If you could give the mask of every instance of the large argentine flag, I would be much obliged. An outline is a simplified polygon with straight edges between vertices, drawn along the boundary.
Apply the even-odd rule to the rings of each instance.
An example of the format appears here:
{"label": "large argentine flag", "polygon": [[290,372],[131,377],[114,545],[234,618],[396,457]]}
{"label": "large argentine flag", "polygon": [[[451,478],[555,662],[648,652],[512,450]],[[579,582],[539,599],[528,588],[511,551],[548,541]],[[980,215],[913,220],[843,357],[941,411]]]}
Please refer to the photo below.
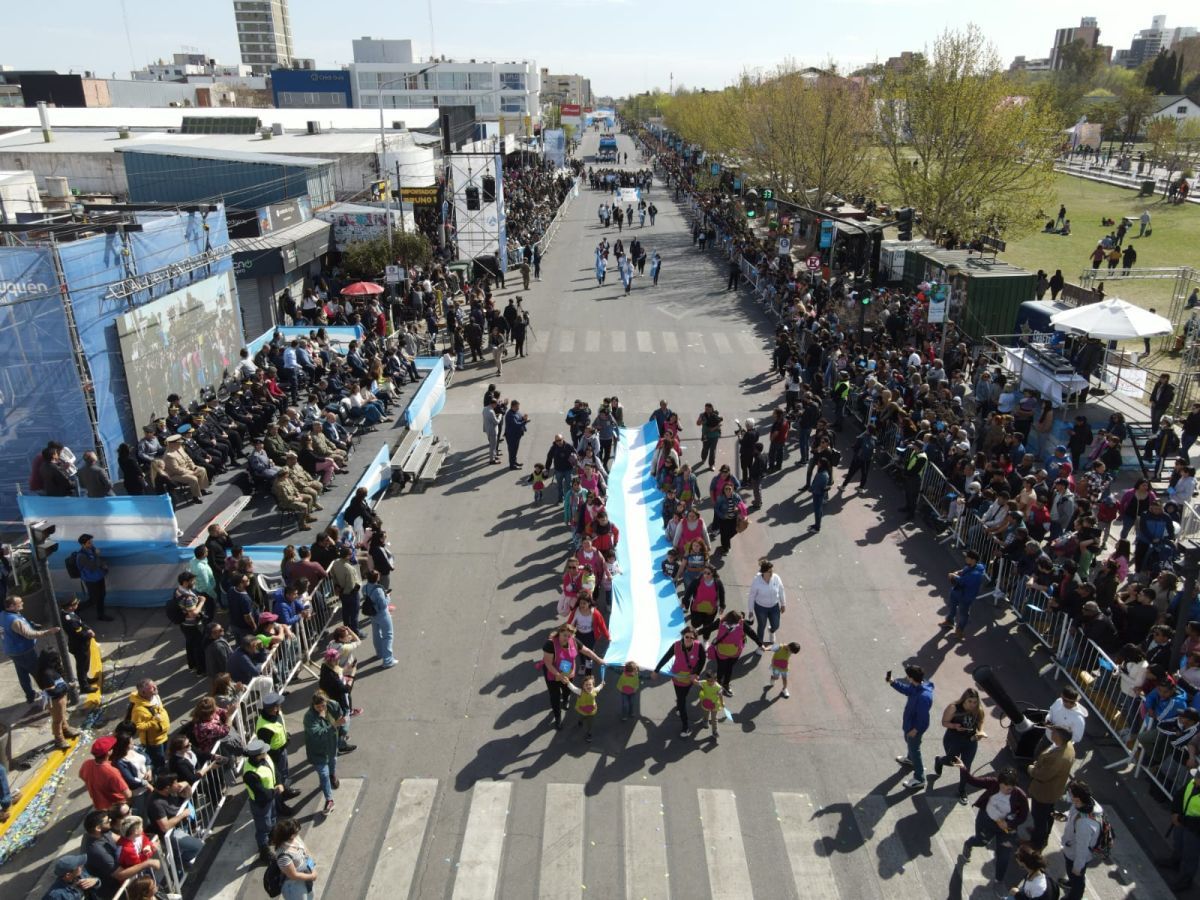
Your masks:
{"label": "large argentine flag", "polygon": [[620,445],[624,449],[618,456],[609,477],[607,508],[610,518],[621,529],[617,555],[622,574],[614,578],[610,629],[611,639],[605,659],[607,665],[620,666],[632,659],[643,669],[651,669],[676,639],[685,622],[674,585],[659,570],[669,547],[661,521],[661,492],[656,488],[651,469],[658,433],[656,424],[652,421],[638,429],[621,429]]}

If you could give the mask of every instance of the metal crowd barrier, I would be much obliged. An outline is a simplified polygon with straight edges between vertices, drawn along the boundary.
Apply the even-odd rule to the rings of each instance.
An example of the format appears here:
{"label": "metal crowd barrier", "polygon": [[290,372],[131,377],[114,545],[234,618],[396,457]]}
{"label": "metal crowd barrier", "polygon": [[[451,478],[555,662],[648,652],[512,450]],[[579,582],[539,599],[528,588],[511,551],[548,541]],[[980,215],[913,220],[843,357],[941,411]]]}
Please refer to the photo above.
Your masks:
{"label": "metal crowd barrier", "polygon": [[1141,731],[1133,741],[1137,762],[1134,775],[1144,774],[1168,797],[1173,798],[1184,786],[1191,777],[1185,749],[1175,747],[1171,736],[1159,730],[1152,720],[1146,720]]}

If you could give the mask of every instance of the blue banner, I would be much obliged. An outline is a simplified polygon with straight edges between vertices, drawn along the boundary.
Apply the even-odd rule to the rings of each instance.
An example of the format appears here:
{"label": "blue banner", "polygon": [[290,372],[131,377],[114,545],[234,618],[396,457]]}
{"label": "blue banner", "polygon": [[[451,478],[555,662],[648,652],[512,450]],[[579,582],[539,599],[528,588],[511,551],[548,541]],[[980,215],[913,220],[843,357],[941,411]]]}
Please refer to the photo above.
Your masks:
{"label": "blue banner", "polygon": [[0,247],[0,466],[6,476],[0,480],[0,521],[13,524],[21,521],[16,498],[17,484],[26,490],[33,458],[52,438],[72,447],[78,455],[91,448],[93,441],[61,297],[51,249],[45,248]]}
{"label": "blue banner", "polygon": [[501,273],[508,270],[508,255],[506,225],[506,216],[503,181],[504,159],[498,152],[495,157],[495,168],[494,172],[495,180],[498,245],[499,266]]}

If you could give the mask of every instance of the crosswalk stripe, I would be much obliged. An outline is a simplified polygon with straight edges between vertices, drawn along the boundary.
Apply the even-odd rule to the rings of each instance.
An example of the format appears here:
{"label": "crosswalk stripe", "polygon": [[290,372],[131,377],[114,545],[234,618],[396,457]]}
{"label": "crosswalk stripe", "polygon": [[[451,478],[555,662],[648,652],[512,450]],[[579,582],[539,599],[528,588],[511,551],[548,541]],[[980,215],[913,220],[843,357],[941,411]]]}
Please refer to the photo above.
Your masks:
{"label": "crosswalk stripe", "polygon": [[741,830],[734,792],[726,790],[699,789],[698,794],[710,887],[709,896],[717,900],[735,900],[752,897],[749,867]]}
{"label": "crosswalk stripe", "polygon": [[258,861],[258,857],[253,820],[247,811],[236,821],[226,836],[216,857],[212,860],[203,879],[199,884],[196,896],[198,900],[236,900],[249,873],[253,872]]}
{"label": "crosswalk stripe", "polygon": [[690,331],[686,333],[687,352],[691,354],[702,354],[706,352],[706,348],[702,333]]}
{"label": "crosswalk stripe", "polygon": [[[327,817],[316,819],[303,836],[306,846],[319,847],[324,858],[328,860],[325,872],[331,871],[339,854],[351,821],[355,813],[364,784],[364,778],[341,778],[333,812]],[[331,880],[327,877],[316,879],[311,897],[315,900],[321,900]]]}
{"label": "crosswalk stripe", "polygon": [[575,332],[571,329],[562,329],[559,335],[559,351],[565,353],[570,353],[574,351],[575,339]]}
{"label": "crosswalk stripe", "polygon": [[[934,818],[939,824],[937,837],[943,846],[951,870],[958,866],[958,858],[967,839],[974,835],[976,811],[972,806],[960,808],[954,793],[947,795],[926,795],[926,801]],[[977,886],[985,886],[990,882],[982,873],[982,865],[992,856],[993,850],[976,848],[970,861],[962,864],[962,895],[967,898]],[[947,771],[952,780],[957,776],[957,770],[951,769]]]}
{"label": "crosswalk stripe", "polygon": [[612,350],[615,352],[626,352],[626,335],[624,331],[611,331],[611,338]]}
{"label": "crosswalk stripe", "polygon": [[878,860],[877,866],[879,877],[885,880],[897,879],[901,876],[907,876],[908,886],[901,886],[898,881],[892,882],[901,894],[920,889],[914,887],[912,874],[907,871],[910,861],[909,855],[903,843],[896,823],[903,812],[911,808],[911,800],[907,797],[890,798],[871,793],[856,800],[850,797],[852,813],[864,841],[864,849]]}
{"label": "crosswalk stripe", "polygon": [[679,346],[677,338],[674,332],[669,331],[665,331],[660,334],[664,344],[665,352],[672,353],[679,353]]}
{"label": "crosswalk stripe", "polygon": [[475,784],[466,827],[459,857],[452,896],[453,900],[493,900],[497,891],[512,783],[505,782],[479,781]]}
{"label": "crosswalk stripe", "polygon": [[543,830],[539,900],[570,900],[582,897],[583,885],[584,791],[582,784],[547,784]]}
{"label": "crosswalk stripe", "polygon": [[600,332],[595,330],[587,330],[585,338],[585,352],[598,352],[600,348]]}
{"label": "crosswalk stripe", "polygon": [[634,785],[623,788],[623,820],[625,879],[625,895],[628,900],[669,900],[670,892],[667,863],[665,818],[662,803],[661,789],[653,786]]}
{"label": "crosswalk stripe", "polygon": [[839,900],[839,895],[829,854],[816,849],[818,844],[825,844],[827,836],[821,832],[819,823],[826,822],[828,818],[814,819],[815,809],[807,795],[778,792],[772,794],[798,896],[812,900]]}
{"label": "crosswalk stripe", "polygon": [[410,896],[414,876],[424,842],[424,838],[437,790],[437,779],[410,778],[403,781],[398,791],[394,807],[383,842],[383,850],[376,862],[367,894],[369,898],[398,898],[404,900]]}
{"label": "crosswalk stripe", "polygon": [[743,352],[750,354],[757,354],[765,352],[763,343],[752,335],[742,332],[738,332],[735,337]]}
{"label": "crosswalk stripe", "polygon": [[733,349],[726,335],[722,332],[714,332],[710,335],[719,354],[727,355],[732,353]]}
{"label": "crosswalk stripe", "polygon": [[654,345],[650,339],[650,332],[646,331],[639,331],[637,334],[637,347],[639,353],[654,353]]}

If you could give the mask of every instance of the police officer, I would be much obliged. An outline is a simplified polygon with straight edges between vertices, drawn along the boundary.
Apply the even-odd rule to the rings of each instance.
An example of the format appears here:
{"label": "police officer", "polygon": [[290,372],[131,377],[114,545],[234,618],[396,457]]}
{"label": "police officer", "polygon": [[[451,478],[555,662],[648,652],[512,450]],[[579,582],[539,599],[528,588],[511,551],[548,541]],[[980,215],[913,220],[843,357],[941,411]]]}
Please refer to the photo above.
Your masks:
{"label": "police officer", "polygon": [[1162,867],[1177,870],[1177,878],[1170,884],[1173,890],[1182,892],[1190,889],[1200,858],[1200,768],[1195,768],[1190,771],[1192,776],[1175,795],[1172,804],[1172,828],[1173,852],[1171,856],[1158,862]]}
{"label": "police officer", "polygon": [[287,747],[288,735],[282,709],[283,698],[280,694],[273,692],[263,696],[262,709],[255,723],[255,734],[257,738],[267,743],[271,760],[274,766],[278,782],[283,785],[282,799],[287,800],[299,795],[300,791],[290,786],[290,771]]}
{"label": "police officer", "polygon": [[259,851],[260,860],[266,864],[274,855],[270,847],[270,834],[279,815],[291,815],[282,802],[283,785],[277,782],[275,767],[270,757],[268,744],[261,740],[256,739],[249,742],[246,748],[247,757],[242,765],[242,779],[246,789],[250,809],[254,822],[255,838]]}
{"label": "police officer", "polygon": [[910,522],[916,514],[923,474],[928,458],[920,441],[910,441],[901,463],[905,498],[905,505],[902,510],[906,515]]}

